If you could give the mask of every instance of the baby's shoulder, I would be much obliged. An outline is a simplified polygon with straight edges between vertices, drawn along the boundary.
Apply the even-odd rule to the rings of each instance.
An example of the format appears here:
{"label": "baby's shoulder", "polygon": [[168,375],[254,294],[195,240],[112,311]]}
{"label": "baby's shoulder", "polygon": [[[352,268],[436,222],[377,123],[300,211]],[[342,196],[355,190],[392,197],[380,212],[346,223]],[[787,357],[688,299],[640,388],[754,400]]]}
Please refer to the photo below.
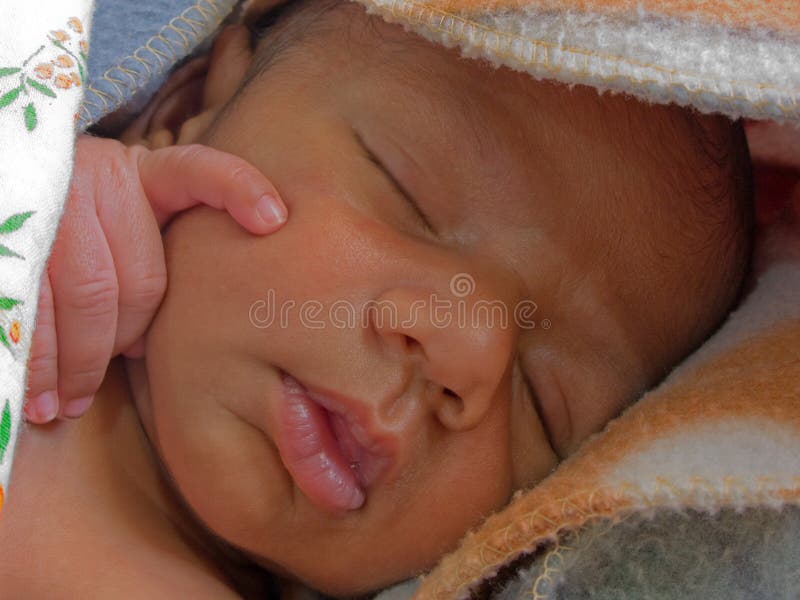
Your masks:
{"label": "baby's shoulder", "polygon": [[5,597],[23,600],[46,598],[130,598],[191,598],[195,600],[233,600],[239,598],[220,576],[207,566],[184,555],[177,554],[159,540],[135,536],[93,519],[88,515],[77,514],[67,517],[63,512],[36,514],[29,511],[27,520],[17,515],[11,505],[0,526],[0,579]]}
{"label": "baby's shoulder", "polygon": [[29,428],[20,439],[12,482],[0,521],[0,579],[3,598],[33,599],[48,598],[190,598],[200,600],[238,598],[214,567],[192,554],[169,524],[152,523],[144,513],[112,500],[119,488],[95,477],[96,486],[87,485],[97,465],[79,464],[58,451],[63,433],[55,430],[45,431]]}

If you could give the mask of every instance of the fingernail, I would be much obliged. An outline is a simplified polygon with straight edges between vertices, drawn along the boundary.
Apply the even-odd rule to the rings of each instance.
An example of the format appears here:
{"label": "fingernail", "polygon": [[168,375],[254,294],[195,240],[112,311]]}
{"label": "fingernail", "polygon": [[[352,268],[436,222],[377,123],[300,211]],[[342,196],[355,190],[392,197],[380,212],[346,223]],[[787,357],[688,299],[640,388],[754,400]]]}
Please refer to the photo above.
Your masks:
{"label": "fingernail", "polygon": [[279,200],[273,196],[266,194],[260,198],[256,206],[259,216],[269,225],[284,223],[287,219],[288,214],[285,205]]}
{"label": "fingernail", "polygon": [[93,400],[93,395],[69,401],[66,405],[64,411],[64,416],[68,418],[79,418],[88,410]]}
{"label": "fingernail", "polygon": [[24,409],[27,419],[33,423],[42,424],[48,423],[56,418],[58,411],[58,398],[55,392],[51,391],[46,391],[27,401]]}

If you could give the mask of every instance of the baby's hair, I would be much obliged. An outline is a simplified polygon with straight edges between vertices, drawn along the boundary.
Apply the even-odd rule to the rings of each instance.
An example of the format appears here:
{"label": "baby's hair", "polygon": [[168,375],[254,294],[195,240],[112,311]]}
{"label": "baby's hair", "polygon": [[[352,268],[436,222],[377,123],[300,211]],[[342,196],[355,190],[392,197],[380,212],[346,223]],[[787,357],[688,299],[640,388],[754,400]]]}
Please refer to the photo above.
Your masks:
{"label": "baby's hair", "polygon": [[[341,5],[342,0],[296,0],[292,2],[287,2],[267,11],[249,25],[253,47],[258,49],[250,74],[256,76],[267,71],[279,57],[283,56],[291,48],[298,45],[311,34],[316,32],[317,26],[323,22],[322,18],[333,9]],[[260,43],[269,36],[269,44]]]}
{"label": "baby's hair", "polygon": [[[319,25],[326,22],[321,18],[332,10],[343,4],[342,0],[296,0],[282,3],[246,22],[251,38],[251,44],[254,54],[254,59],[239,88],[213,120],[204,135],[204,139],[211,137],[219,124],[235,107],[237,102],[253,84],[257,80],[274,66],[278,59],[287,57],[293,48],[299,48],[310,34],[319,32]],[[269,43],[264,43],[265,38],[269,38]]]}
{"label": "baby's hair", "polygon": [[[675,192],[693,199],[694,212],[685,216],[685,226],[682,236],[676,238],[672,248],[660,249],[667,262],[680,255],[676,245],[683,243],[699,252],[710,248],[706,272],[714,275],[696,280],[696,287],[676,292],[675,304],[691,305],[685,313],[699,315],[695,322],[707,324],[707,330],[697,326],[685,328],[687,348],[697,348],[727,318],[728,310],[742,295],[751,260],[754,235],[754,185],[750,155],[742,120],[732,121],[724,116],[703,114],[691,108],[673,111],[677,117],[667,123],[673,136],[689,135],[692,151],[683,154],[674,151],[668,157],[675,165],[665,181]],[[700,240],[693,219],[717,226],[702,229],[716,233]],[[661,146],[668,149],[669,138]],[[673,315],[664,315],[665,319],[670,320]]]}

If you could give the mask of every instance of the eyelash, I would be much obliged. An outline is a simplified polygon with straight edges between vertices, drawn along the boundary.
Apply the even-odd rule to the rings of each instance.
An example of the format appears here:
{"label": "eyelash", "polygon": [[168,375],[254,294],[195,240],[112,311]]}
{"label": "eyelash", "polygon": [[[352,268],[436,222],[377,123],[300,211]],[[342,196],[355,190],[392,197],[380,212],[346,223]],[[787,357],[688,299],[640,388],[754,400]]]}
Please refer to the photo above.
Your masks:
{"label": "eyelash", "polygon": [[417,215],[429,233],[436,235],[437,231],[433,226],[428,216],[422,210],[419,205],[396,178],[393,174],[377,157],[366,144],[361,136],[356,133],[356,136],[368,159],[378,167]]}

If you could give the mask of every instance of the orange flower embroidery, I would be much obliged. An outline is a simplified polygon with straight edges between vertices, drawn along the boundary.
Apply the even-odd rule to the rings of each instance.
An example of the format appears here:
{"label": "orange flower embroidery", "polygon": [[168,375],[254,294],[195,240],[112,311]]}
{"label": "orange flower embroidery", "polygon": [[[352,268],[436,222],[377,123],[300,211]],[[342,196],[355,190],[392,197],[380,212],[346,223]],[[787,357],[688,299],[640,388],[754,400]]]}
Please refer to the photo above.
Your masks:
{"label": "orange flower embroidery", "polygon": [[13,321],[9,330],[9,334],[11,341],[15,344],[19,343],[20,339],[20,325],[19,321]]}
{"label": "orange flower embroidery", "polygon": [[38,78],[44,80],[50,79],[53,74],[53,67],[49,64],[41,63],[35,67],[34,71],[37,77]]}
{"label": "orange flower embroidery", "polygon": [[65,54],[60,55],[52,62],[58,66],[58,67],[63,68],[69,68],[73,66],[74,62],[71,57]]}
{"label": "orange flower embroidery", "polygon": [[55,84],[57,88],[64,89],[69,89],[72,85],[72,81],[69,76],[62,74],[58,74],[55,79]]}
{"label": "orange flower embroidery", "polygon": [[83,32],[83,26],[80,20],[75,17],[73,17],[68,20],[68,24],[69,28],[79,34]]}
{"label": "orange flower embroidery", "polygon": [[[58,97],[58,91],[82,87],[86,80],[89,44],[82,38],[85,28],[81,20],[76,17],[72,17],[67,20],[65,29],[50,30],[45,42],[41,45],[20,65],[12,65],[0,64],[0,110],[15,103],[19,110],[12,111],[21,116],[26,129],[30,132],[35,130],[39,121],[38,102],[44,101],[43,96],[53,99]],[[11,350],[7,331],[0,329],[0,342]],[[12,81],[8,76],[19,74],[19,85],[10,88],[6,85]],[[0,116],[10,114],[12,110],[3,110]],[[34,60],[43,61],[37,64]]]}

